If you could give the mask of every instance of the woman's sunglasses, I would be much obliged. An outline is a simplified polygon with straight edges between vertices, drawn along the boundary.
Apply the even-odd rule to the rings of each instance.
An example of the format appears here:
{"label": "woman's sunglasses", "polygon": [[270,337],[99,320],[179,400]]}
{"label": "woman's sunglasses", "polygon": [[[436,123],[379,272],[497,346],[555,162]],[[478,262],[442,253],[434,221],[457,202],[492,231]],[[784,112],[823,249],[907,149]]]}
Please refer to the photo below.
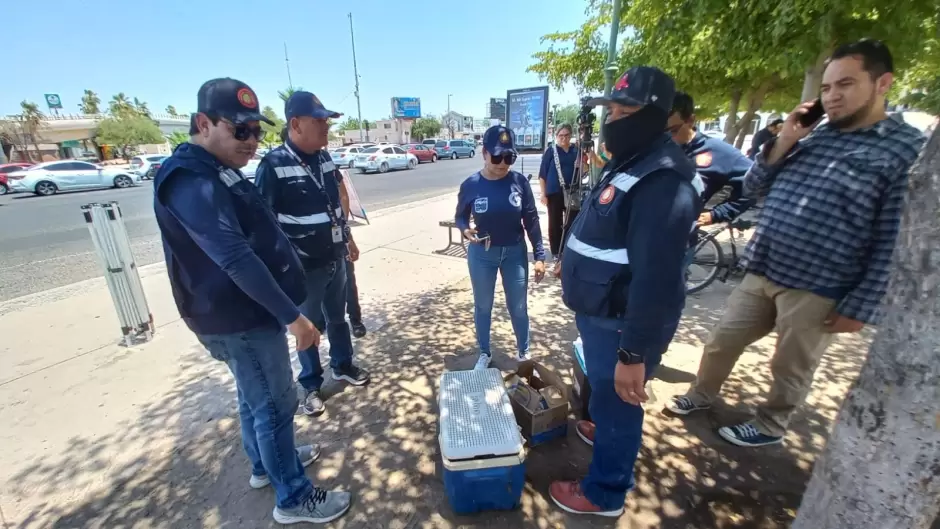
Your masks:
{"label": "woman's sunglasses", "polygon": [[490,158],[491,162],[495,165],[501,164],[505,162],[508,165],[513,165],[517,158],[517,154],[514,152],[507,152],[497,155],[491,155]]}

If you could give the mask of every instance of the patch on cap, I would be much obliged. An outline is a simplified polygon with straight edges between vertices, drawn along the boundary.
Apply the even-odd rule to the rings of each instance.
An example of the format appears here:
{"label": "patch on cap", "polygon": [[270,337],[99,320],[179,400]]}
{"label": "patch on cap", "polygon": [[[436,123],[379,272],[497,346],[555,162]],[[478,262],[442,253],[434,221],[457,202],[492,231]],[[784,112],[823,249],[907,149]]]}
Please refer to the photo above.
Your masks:
{"label": "patch on cap", "polygon": [[615,85],[615,89],[619,91],[625,89],[629,87],[628,77],[628,73],[624,73],[624,75],[619,79]]}
{"label": "patch on cap", "polygon": [[251,89],[247,88],[242,88],[238,90],[237,95],[238,101],[245,107],[251,109],[256,109],[258,105],[257,99]]}
{"label": "patch on cap", "polygon": [[499,139],[502,144],[509,144],[510,142],[510,137],[507,131],[503,131],[500,135]]}
{"label": "patch on cap", "polygon": [[709,167],[712,163],[712,155],[710,151],[706,151],[699,154],[695,156],[695,162],[696,166],[701,167]]}
{"label": "patch on cap", "polygon": [[312,94],[311,94],[313,102],[317,105],[322,107],[323,105],[316,95]]}

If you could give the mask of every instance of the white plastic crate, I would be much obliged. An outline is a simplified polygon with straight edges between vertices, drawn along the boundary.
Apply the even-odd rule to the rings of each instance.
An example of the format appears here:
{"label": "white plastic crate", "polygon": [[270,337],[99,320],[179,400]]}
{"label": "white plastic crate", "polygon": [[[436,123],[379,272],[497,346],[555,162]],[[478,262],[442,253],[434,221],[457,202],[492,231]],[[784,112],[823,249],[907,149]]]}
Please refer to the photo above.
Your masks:
{"label": "white plastic crate", "polygon": [[439,395],[440,423],[440,444],[443,457],[451,462],[489,456],[516,456],[522,451],[523,443],[500,371],[492,368],[483,370],[455,371],[445,373],[441,376]]}

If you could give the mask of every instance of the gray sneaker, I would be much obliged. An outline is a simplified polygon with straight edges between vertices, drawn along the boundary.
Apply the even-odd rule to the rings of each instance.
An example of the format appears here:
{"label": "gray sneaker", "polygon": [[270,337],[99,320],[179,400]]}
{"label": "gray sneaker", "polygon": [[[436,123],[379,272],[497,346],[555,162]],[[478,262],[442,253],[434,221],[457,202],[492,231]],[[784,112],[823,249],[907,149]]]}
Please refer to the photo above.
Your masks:
{"label": "gray sneaker", "polygon": [[340,517],[349,510],[351,499],[351,493],[342,491],[327,491],[314,486],[313,492],[301,505],[288,509],[276,507],[273,512],[274,519],[281,524],[292,524],[305,522],[312,523],[327,523]]}
{"label": "gray sneaker", "polygon": [[[297,446],[295,449],[303,467],[307,467],[319,458],[321,452],[319,444]],[[249,486],[254,489],[260,489],[270,485],[270,478],[266,475],[257,476],[252,474],[249,481]]]}
{"label": "gray sneaker", "polygon": [[301,409],[304,414],[308,416],[317,416],[322,414],[325,410],[325,405],[318,390],[317,390],[307,392],[303,402],[301,404]]}

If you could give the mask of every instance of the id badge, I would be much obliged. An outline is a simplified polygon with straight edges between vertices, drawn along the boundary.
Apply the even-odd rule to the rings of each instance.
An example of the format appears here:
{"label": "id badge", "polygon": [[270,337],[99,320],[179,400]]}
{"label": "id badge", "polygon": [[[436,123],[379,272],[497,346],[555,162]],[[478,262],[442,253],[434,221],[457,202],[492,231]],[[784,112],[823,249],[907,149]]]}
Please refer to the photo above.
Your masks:
{"label": "id badge", "polygon": [[343,240],[343,229],[339,226],[332,226],[332,243],[341,243]]}

